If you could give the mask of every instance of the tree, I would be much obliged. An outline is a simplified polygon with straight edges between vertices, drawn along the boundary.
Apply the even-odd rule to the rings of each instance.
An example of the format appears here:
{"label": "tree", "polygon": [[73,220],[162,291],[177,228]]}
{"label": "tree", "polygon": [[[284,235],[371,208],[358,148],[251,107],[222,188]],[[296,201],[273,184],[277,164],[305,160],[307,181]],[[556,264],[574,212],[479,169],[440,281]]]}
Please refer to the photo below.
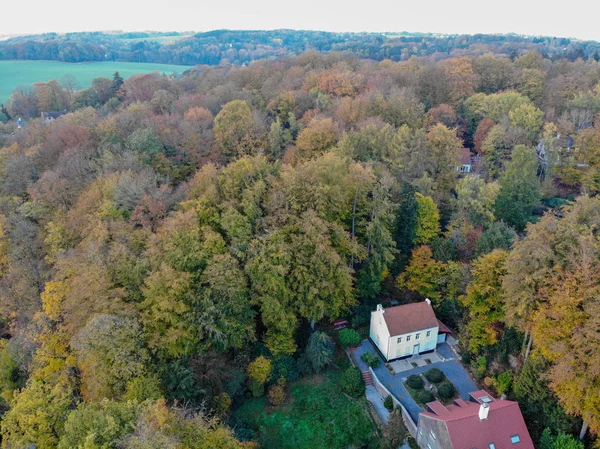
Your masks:
{"label": "tree", "polygon": [[226,104],[215,118],[214,123],[214,130],[216,142],[220,149],[225,160],[229,161],[237,157],[251,153],[254,123],[250,106],[245,102],[241,100],[235,100]]}
{"label": "tree", "polygon": [[124,393],[129,381],[145,373],[149,362],[149,355],[144,345],[141,327],[135,320],[108,315],[100,315],[91,319],[87,324],[78,334],[73,343],[73,347],[77,355],[78,363],[82,373],[83,384],[82,391],[85,397],[97,400],[104,398],[115,398]]}
{"label": "tree", "polygon": [[262,396],[264,393],[264,384],[270,380],[272,372],[272,365],[270,360],[263,356],[259,356],[252,362],[248,366],[247,372],[250,380],[250,385],[252,392],[255,397]]}
{"label": "tree", "polygon": [[456,188],[456,206],[458,217],[466,217],[475,226],[485,226],[493,222],[495,218],[492,209],[497,197],[500,187],[497,183],[487,183],[477,175],[469,174],[459,181]]}
{"label": "tree", "polygon": [[473,279],[467,288],[467,295],[460,297],[461,303],[469,309],[469,320],[466,327],[469,338],[469,350],[473,353],[479,353],[481,349],[494,344],[498,341],[497,325],[504,320],[503,300],[504,292],[502,285],[502,279],[506,272],[506,263],[508,252],[501,250],[495,250],[481,257],[474,263],[472,271]]}
{"label": "tree", "polygon": [[504,127],[497,125],[492,127],[481,145],[481,152],[484,157],[484,166],[490,179],[497,179],[500,174],[503,161],[507,152],[507,146],[504,141],[506,134]]}
{"label": "tree", "polygon": [[417,222],[415,230],[414,245],[427,244],[435,237],[440,233],[440,226],[439,221],[440,217],[438,209],[435,203],[431,197],[426,197],[418,192],[415,194],[417,205]]}
{"label": "tree", "polygon": [[543,123],[544,113],[539,109],[532,105],[524,104],[509,112],[510,123],[514,126],[519,126],[527,131],[531,139],[536,139],[541,130]]}
{"label": "tree", "polygon": [[404,422],[401,411],[398,409],[391,412],[387,423],[383,426],[382,433],[383,440],[382,445],[383,449],[396,449],[402,445],[408,433],[408,431]]}
{"label": "tree", "polygon": [[476,256],[480,256],[491,252],[495,249],[502,249],[508,251],[512,248],[513,243],[517,240],[517,233],[509,226],[501,221],[497,221],[490,224],[488,228],[482,233],[477,243],[476,250]]}
{"label": "tree", "polygon": [[494,207],[495,213],[498,218],[519,231],[523,231],[528,222],[532,221],[532,211],[534,206],[538,204],[541,198],[541,188],[537,176],[538,160],[534,150],[518,144],[513,151],[511,160],[499,180],[501,188]]}
{"label": "tree", "polygon": [[57,449],[88,448],[112,447],[121,437],[134,431],[140,410],[140,406],[134,402],[121,403],[104,400],[99,403],[80,403],[76,409],[70,412],[64,424],[64,433],[61,437]]}
{"label": "tree", "polygon": [[410,263],[402,274],[398,277],[397,281],[399,288],[407,288],[433,300],[437,300],[441,299],[442,273],[443,275],[446,266],[442,263],[433,259],[432,255],[432,251],[429,246],[423,245],[413,251]]}
{"label": "tree", "polygon": [[400,198],[398,207],[396,211],[396,217],[393,229],[393,238],[396,243],[397,253],[396,260],[393,266],[393,271],[396,276],[404,266],[408,263],[415,239],[415,233],[418,222],[418,203],[416,197],[417,192],[414,186],[410,183],[404,182],[400,192]]}
{"label": "tree", "polygon": [[325,367],[331,363],[333,359],[334,344],[331,338],[323,332],[318,331],[311,333],[306,350],[306,355],[314,371],[319,372]]}
{"label": "tree", "polygon": [[331,118],[314,118],[308,125],[308,126],[300,131],[297,137],[296,142],[297,147],[303,157],[308,159],[317,155],[332,147],[337,141],[338,135],[337,129]]}
{"label": "tree", "polygon": [[2,444],[3,448],[20,447],[28,447],[32,445],[41,449],[49,449],[56,448],[60,438],[64,432],[65,421],[73,403],[72,388],[66,383],[62,381],[54,385],[40,380],[30,380],[24,389],[15,395],[12,409],[4,415],[2,423]]}

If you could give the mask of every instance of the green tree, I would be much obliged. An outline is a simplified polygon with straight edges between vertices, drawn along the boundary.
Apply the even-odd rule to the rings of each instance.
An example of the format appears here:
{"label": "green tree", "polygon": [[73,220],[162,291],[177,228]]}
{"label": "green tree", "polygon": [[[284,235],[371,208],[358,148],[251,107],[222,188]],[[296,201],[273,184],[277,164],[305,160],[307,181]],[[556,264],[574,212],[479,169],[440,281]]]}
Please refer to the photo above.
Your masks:
{"label": "green tree", "polygon": [[485,226],[493,222],[495,218],[492,209],[497,197],[500,187],[497,183],[487,183],[477,175],[468,174],[457,183],[456,192],[457,195],[456,202],[457,215],[468,218],[471,223],[475,226]]}
{"label": "green tree", "polygon": [[414,244],[417,245],[429,243],[433,238],[439,235],[440,231],[440,217],[438,209],[435,203],[431,197],[426,197],[418,192],[415,194],[417,203],[417,222],[415,230],[415,237]]}
{"label": "green tree", "polygon": [[399,288],[407,288],[435,301],[440,300],[443,280],[443,274],[445,270],[445,264],[432,258],[432,251],[430,247],[423,245],[414,250],[412,256],[410,263],[402,274],[398,277],[397,281]]}
{"label": "green tree", "polygon": [[477,243],[476,250],[476,256],[480,256],[489,253],[495,249],[511,250],[513,244],[517,239],[516,231],[502,221],[498,221],[490,224],[486,230],[481,235]]}
{"label": "green tree", "polygon": [[56,448],[60,438],[64,432],[65,421],[74,401],[72,388],[66,383],[61,381],[53,385],[40,380],[30,380],[24,389],[15,395],[12,408],[3,416],[2,425],[2,447],[6,449],[16,447],[28,447],[33,445],[37,448],[44,449]]}
{"label": "green tree", "polygon": [[250,107],[245,101],[239,100],[235,100],[226,104],[215,118],[214,123],[214,128],[215,138],[224,158],[228,161],[237,157],[251,153],[254,123]]}
{"label": "green tree", "polygon": [[317,331],[311,334],[306,350],[306,355],[314,371],[319,372],[333,361],[334,344],[331,338],[326,333]]}
{"label": "green tree", "polygon": [[512,157],[499,181],[501,188],[495,204],[495,213],[498,218],[519,231],[523,231],[528,223],[533,220],[532,215],[533,207],[538,204],[541,198],[541,187],[537,176],[538,160],[534,150],[520,145],[513,150]]}
{"label": "green tree", "polygon": [[100,315],[91,319],[85,327],[81,330],[73,341],[73,345],[82,375],[82,392],[86,398],[98,400],[104,398],[116,398],[124,393],[129,381],[147,372],[149,360],[149,353],[145,347],[141,327],[134,319],[117,317],[112,315]]}
{"label": "green tree", "polygon": [[495,344],[498,340],[497,324],[502,322],[504,318],[503,302],[504,292],[502,285],[502,279],[506,272],[505,266],[508,253],[502,250],[495,250],[481,257],[474,263],[472,271],[473,279],[467,288],[467,295],[460,297],[461,303],[469,309],[469,319],[466,327],[469,338],[469,350],[473,353],[479,353],[482,348]]}

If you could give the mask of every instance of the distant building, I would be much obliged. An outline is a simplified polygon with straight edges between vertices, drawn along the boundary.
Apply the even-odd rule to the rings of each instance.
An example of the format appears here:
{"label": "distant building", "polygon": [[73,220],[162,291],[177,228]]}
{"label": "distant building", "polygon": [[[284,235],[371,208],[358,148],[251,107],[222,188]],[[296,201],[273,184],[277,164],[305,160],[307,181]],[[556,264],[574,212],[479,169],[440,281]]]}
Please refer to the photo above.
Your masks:
{"label": "distant building", "polygon": [[65,109],[61,111],[45,112],[41,112],[41,116],[45,124],[47,124],[47,125],[51,123],[58,118],[68,113],[68,111]]}
{"label": "distant building", "polygon": [[469,148],[462,148],[460,153],[459,160],[459,165],[456,167],[458,172],[465,173],[470,173],[472,168],[471,153]]}
{"label": "distant building", "polygon": [[446,341],[446,335],[451,331],[436,318],[430,300],[426,298],[424,302],[402,305],[384,309],[380,304],[376,310],[371,313],[370,338],[383,357],[387,361],[403,358],[435,350],[437,344]]}
{"label": "distant building", "polygon": [[25,122],[21,119],[23,118],[19,118],[17,121],[17,128],[20,129],[23,127],[24,123]]}
{"label": "distant building", "polygon": [[468,401],[456,399],[452,405],[444,405],[437,401],[426,404],[426,410],[420,413],[417,431],[417,442],[422,449],[535,449],[517,402],[494,398],[482,389],[471,393]]}

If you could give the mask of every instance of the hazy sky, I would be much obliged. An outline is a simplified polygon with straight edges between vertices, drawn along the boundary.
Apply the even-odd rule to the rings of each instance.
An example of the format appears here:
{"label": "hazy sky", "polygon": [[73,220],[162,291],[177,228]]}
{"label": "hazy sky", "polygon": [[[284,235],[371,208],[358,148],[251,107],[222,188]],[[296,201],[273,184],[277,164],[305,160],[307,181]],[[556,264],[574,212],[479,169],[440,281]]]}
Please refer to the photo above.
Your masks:
{"label": "hazy sky", "polygon": [[545,35],[600,40],[600,27],[597,23],[600,6],[598,0],[575,0],[568,2],[553,0],[376,0],[357,1],[353,0],[145,0],[30,0],[23,2],[7,0],[2,2],[0,17],[0,35],[29,33],[102,30],[149,30],[204,31],[223,28],[236,29],[273,29],[282,28],[336,31],[396,31],[452,33],[513,33],[533,35]]}

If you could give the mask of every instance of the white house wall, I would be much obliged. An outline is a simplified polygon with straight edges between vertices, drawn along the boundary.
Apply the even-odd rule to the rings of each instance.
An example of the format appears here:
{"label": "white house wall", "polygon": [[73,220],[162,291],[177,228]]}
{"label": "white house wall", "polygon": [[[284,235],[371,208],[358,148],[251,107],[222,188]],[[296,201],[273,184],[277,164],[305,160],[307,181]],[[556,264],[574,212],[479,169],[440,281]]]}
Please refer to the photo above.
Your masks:
{"label": "white house wall", "polygon": [[383,317],[383,312],[379,311],[374,311],[371,313],[370,334],[370,338],[376,345],[382,354],[384,354],[387,358],[388,351],[389,339],[390,337],[388,329]]}
{"label": "white house wall", "polygon": [[[436,349],[439,326],[437,327],[422,330],[401,335],[394,336],[390,336],[389,340],[387,358],[392,359],[408,356],[413,354],[415,345],[419,345],[418,353],[420,353]],[[431,332],[429,336],[427,336],[427,332]],[[398,338],[402,339],[398,344]],[[417,334],[419,334],[419,338],[417,340]],[[410,336],[410,340],[406,339]]]}

